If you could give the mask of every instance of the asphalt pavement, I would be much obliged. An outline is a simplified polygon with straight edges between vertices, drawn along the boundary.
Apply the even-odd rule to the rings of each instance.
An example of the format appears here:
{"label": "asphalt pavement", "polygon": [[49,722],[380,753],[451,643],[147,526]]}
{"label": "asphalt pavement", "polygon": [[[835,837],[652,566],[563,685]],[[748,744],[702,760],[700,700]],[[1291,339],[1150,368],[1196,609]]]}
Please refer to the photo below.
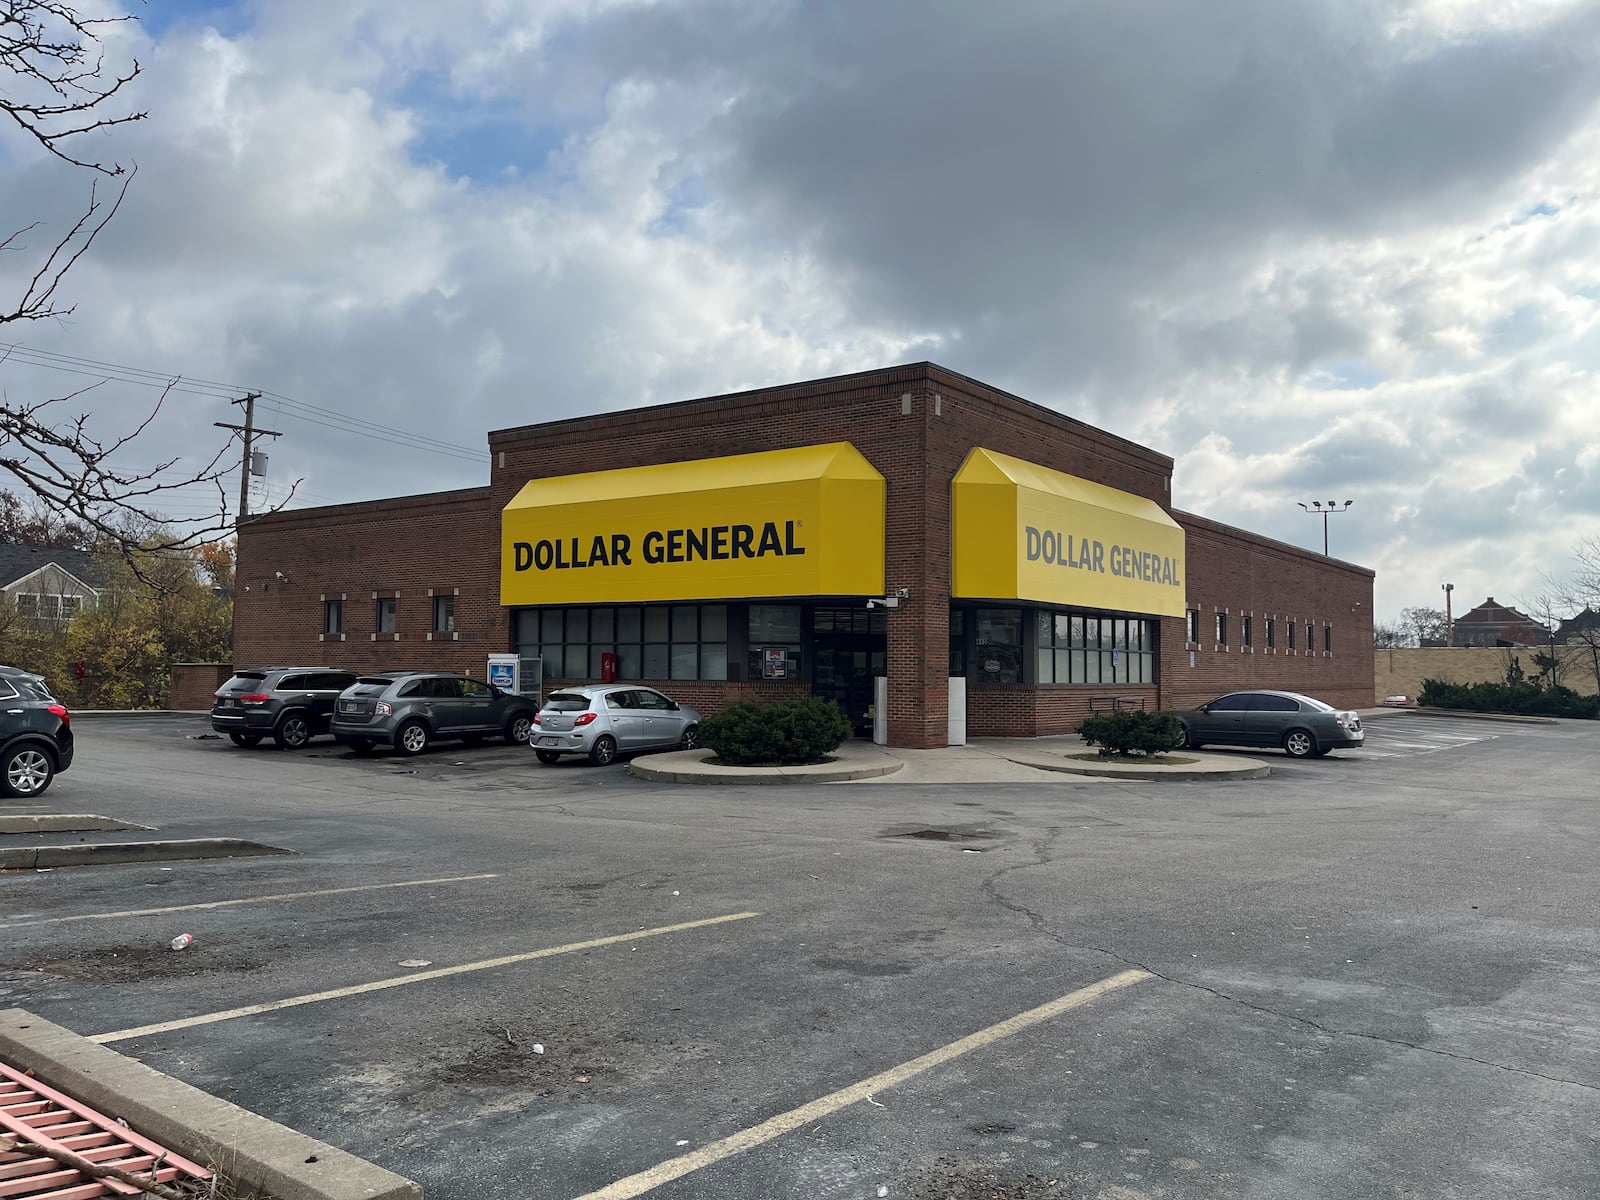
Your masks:
{"label": "asphalt pavement", "polygon": [[[1226,782],[1035,780],[696,787],[645,783],[619,768],[539,767],[522,747],[439,748],[420,759],[352,759],[325,742],[300,755],[203,739],[203,720],[82,719],[77,764],[37,803],[0,802],[0,812],[90,812],[157,827],[163,837],[239,837],[291,848],[294,856],[0,874],[0,1004],[26,1007],[207,1090],[420,1181],[433,1200],[580,1197],[1150,1198],[1585,1197],[1600,1194],[1600,947],[1593,883],[1600,728],[1448,721],[1456,737],[1398,726],[1372,739],[1388,747],[1296,763],[1273,755],[1270,779]],[[186,952],[166,948],[179,931],[196,935]]]}

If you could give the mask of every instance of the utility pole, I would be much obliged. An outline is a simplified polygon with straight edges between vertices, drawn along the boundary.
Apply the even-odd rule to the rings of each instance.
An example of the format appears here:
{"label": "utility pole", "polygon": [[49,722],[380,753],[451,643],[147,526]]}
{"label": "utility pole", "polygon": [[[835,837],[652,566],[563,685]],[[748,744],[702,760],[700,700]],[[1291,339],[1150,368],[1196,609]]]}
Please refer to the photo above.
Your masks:
{"label": "utility pole", "polygon": [[254,413],[255,403],[260,397],[260,393],[252,392],[231,403],[244,405],[244,421],[242,425],[215,421],[214,426],[239,432],[242,436],[243,446],[237,525],[242,525],[248,515],[248,494],[254,438],[261,436],[282,436],[278,431],[257,429],[254,424]]}

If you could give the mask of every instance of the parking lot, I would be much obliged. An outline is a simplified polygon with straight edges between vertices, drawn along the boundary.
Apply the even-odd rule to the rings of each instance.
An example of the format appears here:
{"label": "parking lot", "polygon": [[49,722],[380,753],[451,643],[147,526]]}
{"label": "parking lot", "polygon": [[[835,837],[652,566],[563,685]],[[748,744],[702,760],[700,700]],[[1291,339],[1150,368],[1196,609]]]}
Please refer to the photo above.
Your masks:
{"label": "parking lot", "polygon": [[1585,1197],[1600,1194],[1600,927],[1593,896],[1600,730],[1580,723],[1524,725],[1402,716],[1373,722],[1369,748],[1296,763],[1271,754],[1274,776],[1257,782],[1107,782],[1062,777],[984,786],[916,782],[702,788],[645,784],[614,767],[538,766],[524,747],[439,747],[418,758],[348,756],[323,738],[301,753],[231,747],[194,718],[80,719],[77,763],[37,802],[5,802],[0,811],[95,812],[159,827],[162,837],[244,837],[294,850],[290,856],[0,875],[0,1006],[22,1006],[235,1102],[420,1181],[430,1198],[1033,1198]]}

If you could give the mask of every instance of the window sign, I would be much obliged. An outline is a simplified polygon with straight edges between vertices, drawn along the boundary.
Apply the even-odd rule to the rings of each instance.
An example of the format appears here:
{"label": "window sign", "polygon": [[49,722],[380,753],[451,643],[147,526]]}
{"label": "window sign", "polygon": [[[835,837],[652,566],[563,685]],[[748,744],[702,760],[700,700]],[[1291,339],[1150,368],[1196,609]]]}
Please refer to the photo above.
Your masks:
{"label": "window sign", "polygon": [[783,679],[787,677],[787,652],[782,646],[764,649],[763,662],[763,677],[767,679]]}

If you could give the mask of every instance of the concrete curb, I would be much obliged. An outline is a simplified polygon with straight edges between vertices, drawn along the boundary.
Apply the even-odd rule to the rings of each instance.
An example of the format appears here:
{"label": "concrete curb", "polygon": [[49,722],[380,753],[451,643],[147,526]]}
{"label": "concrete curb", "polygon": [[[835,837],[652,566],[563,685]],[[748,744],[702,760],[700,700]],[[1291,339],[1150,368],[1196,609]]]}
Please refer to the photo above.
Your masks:
{"label": "concrete curb", "polygon": [[44,868],[235,857],[249,857],[294,854],[292,850],[239,839],[225,838],[199,838],[175,840],[0,848],[0,870],[23,870]]}
{"label": "concrete curb", "polygon": [[1544,716],[1512,714],[1483,713],[1464,710],[1416,707],[1409,709],[1398,709],[1394,711],[1441,718],[1473,719],[1511,723],[1542,724],[1558,724],[1560,719]]}
{"label": "concrete curb", "polygon": [[1213,780],[1228,781],[1267,778],[1272,772],[1268,764],[1246,759],[1249,765],[1224,768],[1202,769],[1195,767],[1145,767],[1115,763],[1096,764],[1045,760],[1011,760],[1041,770],[1066,774],[1088,776],[1103,779],[1125,779],[1143,781],[1200,781]]}
{"label": "concrete curb", "polygon": [[265,1194],[277,1200],[422,1200],[420,1185],[179,1081],[19,1008],[0,1010],[0,1057],[86,1105],[125,1120],[135,1130],[202,1164],[213,1166],[244,1194]]}
{"label": "concrete curb", "polygon": [[11,815],[0,815],[0,834],[21,834],[39,832],[72,832],[137,830],[150,832],[154,827],[129,822],[94,814],[15,814]]}
{"label": "concrete curb", "polygon": [[746,785],[842,782],[883,777],[904,769],[902,760],[881,756],[880,762],[842,762],[785,767],[740,767],[712,764],[706,761],[715,751],[701,749],[646,756],[629,764],[629,771],[637,777],[655,782]]}

